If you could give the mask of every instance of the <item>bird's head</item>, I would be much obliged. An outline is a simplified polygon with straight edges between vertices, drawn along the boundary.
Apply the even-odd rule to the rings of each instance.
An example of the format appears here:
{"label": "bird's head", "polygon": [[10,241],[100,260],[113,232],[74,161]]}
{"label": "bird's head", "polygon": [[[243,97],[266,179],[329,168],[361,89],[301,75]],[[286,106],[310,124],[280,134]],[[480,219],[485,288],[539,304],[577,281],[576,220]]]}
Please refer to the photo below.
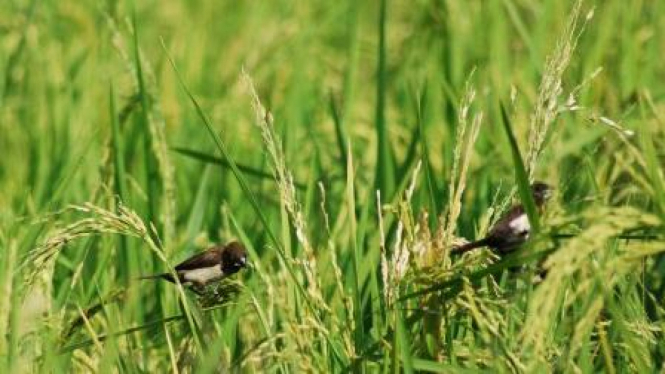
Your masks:
{"label": "bird's head", "polygon": [[535,181],[531,186],[532,191],[534,200],[537,206],[541,206],[552,196],[554,188],[546,183]]}
{"label": "bird's head", "polygon": [[229,275],[237,272],[246,266],[247,266],[247,252],[245,248],[241,243],[235,241],[226,245],[222,253],[222,270],[225,274]]}

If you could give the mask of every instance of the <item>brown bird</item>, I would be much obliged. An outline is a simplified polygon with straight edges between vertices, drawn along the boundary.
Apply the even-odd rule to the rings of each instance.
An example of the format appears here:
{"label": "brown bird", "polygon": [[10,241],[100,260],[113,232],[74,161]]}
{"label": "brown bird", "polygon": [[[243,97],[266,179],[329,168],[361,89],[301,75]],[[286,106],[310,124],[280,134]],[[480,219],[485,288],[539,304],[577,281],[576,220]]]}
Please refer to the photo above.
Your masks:
{"label": "brown bird", "polygon": [[[236,273],[247,265],[247,252],[243,245],[239,242],[233,241],[224,246],[219,245],[210,248],[205,251],[193,256],[179,264],[175,267],[175,271],[181,284],[186,285],[191,285],[197,288],[201,288],[209,284],[220,280]],[[163,279],[175,284],[175,280],[172,273],[161,273],[142,277],[139,279]]]}
{"label": "brown bird", "polygon": [[[528,240],[531,229],[530,223],[524,207],[520,204],[512,207],[490,230],[486,237],[476,241],[453,248],[453,252],[459,253],[486,246],[494,250],[500,254],[506,254],[516,249]],[[541,210],[546,202],[551,196],[553,188],[547,184],[540,182],[534,182],[531,187],[534,201],[538,209]]]}

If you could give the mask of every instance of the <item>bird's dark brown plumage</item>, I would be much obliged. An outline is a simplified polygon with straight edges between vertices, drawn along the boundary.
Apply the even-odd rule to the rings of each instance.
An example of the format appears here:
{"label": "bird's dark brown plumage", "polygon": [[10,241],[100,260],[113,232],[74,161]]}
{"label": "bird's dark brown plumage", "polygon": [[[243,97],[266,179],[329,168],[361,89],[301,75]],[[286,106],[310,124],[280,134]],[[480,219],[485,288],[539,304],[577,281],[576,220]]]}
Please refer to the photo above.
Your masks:
{"label": "bird's dark brown plumage", "polygon": [[[181,284],[193,284],[199,287],[204,286],[209,283],[220,280],[239,271],[246,266],[247,260],[247,252],[242,244],[234,241],[224,246],[219,245],[211,247],[205,251],[191,257],[177,265],[174,269]],[[175,280],[172,273],[163,273],[154,275],[142,277],[141,279],[163,279],[175,283]]]}
{"label": "bird's dark brown plumage", "polygon": [[[501,254],[506,254],[516,249],[524,243],[528,238],[530,231],[529,221],[523,206],[520,204],[514,206],[491,228],[486,237],[477,241],[462,245],[453,249],[453,252],[465,252],[473,249],[487,246]],[[540,210],[550,196],[552,187],[542,182],[536,182],[531,186],[535,204]]]}
{"label": "bird's dark brown plumage", "polygon": [[221,263],[222,256],[222,252],[225,247],[220,245],[217,245],[206,250],[187,259],[176,266],[175,269],[177,271],[182,271],[196,269],[204,267],[208,267],[216,265]]}

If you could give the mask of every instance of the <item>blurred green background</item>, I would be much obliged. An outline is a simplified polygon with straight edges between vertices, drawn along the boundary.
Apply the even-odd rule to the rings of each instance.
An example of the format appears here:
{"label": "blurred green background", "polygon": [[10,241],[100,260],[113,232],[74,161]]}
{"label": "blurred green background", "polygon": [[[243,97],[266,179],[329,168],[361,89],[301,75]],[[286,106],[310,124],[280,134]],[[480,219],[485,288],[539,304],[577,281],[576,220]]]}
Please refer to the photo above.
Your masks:
{"label": "blurred green background", "polygon": [[[665,4],[661,1],[585,1],[578,10],[575,1],[486,0],[348,1],[90,1],[4,0],[0,8],[0,371],[166,372],[267,371],[291,372],[400,371],[625,371],[662,370],[665,285],[661,218],[665,216],[663,149],[665,122]],[[525,159],[535,145],[529,136],[543,117],[548,126],[543,150],[528,171],[558,188],[556,202],[543,220],[544,230],[530,249],[560,253],[541,289],[484,251],[450,259],[444,237],[480,238],[515,184],[515,166],[499,109],[500,101],[509,109],[511,126]],[[236,297],[213,308],[169,284],[137,282],[139,276],[162,271],[211,244],[236,238],[249,247],[254,268],[237,275],[244,286]],[[247,80],[274,119],[264,127],[276,137],[277,158],[262,137]],[[552,300],[540,335],[528,335],[543,300]],[[384,268],[399,268],[394,253],[410,252],[407,270],[391,281]],[[124,226],[120,205],[132,211],[147,229],[137,235],[135,222]],[[293,174],[297,203],[275,169],[276,165]],[[434,286],[436,291],[398,301],[387,295],[406,295]],[[471,135],[473,115],[484,113],[476,141]],[[205,125],[206,120],[229,152],[224,156]],[[67,206],[88,204],[103,210],[67,210]],[[459,180],[466,181],[465,194],[455,197]],[[403,195],[414,173],[414,195]],[[178,76],[203,111],[199,114]],[[381,191],[382,212],[377,211],[376,189]],[[517,263],[534,264],[536,260],[517,258]],[[489,274],[477,272],[495,263]],[[472,88],[475,100],[463,99]]]}

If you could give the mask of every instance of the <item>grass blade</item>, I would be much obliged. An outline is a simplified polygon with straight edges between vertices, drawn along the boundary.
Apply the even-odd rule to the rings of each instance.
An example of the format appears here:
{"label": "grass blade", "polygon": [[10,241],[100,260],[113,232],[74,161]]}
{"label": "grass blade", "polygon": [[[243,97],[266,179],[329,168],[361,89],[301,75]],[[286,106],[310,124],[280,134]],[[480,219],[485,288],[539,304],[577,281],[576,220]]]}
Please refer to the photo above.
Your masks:
{"label": "grass blade", "polygon": [[[118,116],[116,110],[115,95],[112,84],[109,89],[109,106],[111,122],[112,148],[113,156],[114,178],[114,188],[116,196],[116,213],[120,203],[127,201],[127,196],[125,184],[126,176],[124,163],[122,141],[119,125]],[[118,237],[119,253],[119,258],[122,263],[127,264],[131,263],[127,239],[123,234]],[[126,271],[121,271],[119,275],[129,283],[129,278]]]}
{"label": "grass blade", "polygon": [[405,326],[401,310],[398,309],[395,311],[396,323],[395,346],[392,348],[399,347],[400,360],[403,366],[403,372],[408,374],[409,373],[413,373],[413,364],[410,349],[410,343],[408,339],[408,332]]}
{"label": "grass blade", "polygon": [[126,201],[127,193],[126,194],[125,180],[126,176],[123,156],[124,154],[117,113],[116,114],[115,95],[112,84],[109,89],[109,100],[112,136],[113,163],[115,180],[114,181],[114,189],[119,201]]}
{"label": "grass blade", "polygon": [[415,109],[417,121],[419,142],[421,147],[421,157],[423,164],[430,206],[430,210],[433,212],[440,212],[441,203],[439,195],[439,189],[435,174],[429,158],[429,149],[426,138],[425,131],[425,121],[424,117],[425,109],[425,105],[427,101],[427,90],[423,89],[421,93],[417,96],[417,100],[415,104]]}
{"label": "grass blade", "polygon": [[540,224],[535,202],[532,195],[529,180],[519,148],[516,139],[512,130],[512,125],[504,105],[500,102],[500,107],[503,126],[509,141],[515,173],[515,179],[520,198],[528,216],[532,229],[532,235],[536,235],[540,230]]}
{"label": "grass blade", "polygon": [[363,323],[364,319],[363,314],[362,299],[362,290],[361,271],[362,255],[360,252],[360,245],[358,239],[358,230],[356,216],[356,209],[354,185],[354,179],[353,156],[349,147],[347,159],[348,160],[346,176],[347,174],[346,199],[350,225],[352,252],[352,269],[353,299],[356,306],[355,311],[355,322],[354,343],[358,352],[362,347],[364,339]]}
{"label": "grass blade", "polygon": [[647,173],[653,189],[653,200],[657,208],[658,213],[662,219],[665,219],[665,180],[662,171],[662,164],[659,162],[657,153],[653,143],[652,135],[642,135],[640,138],[644,152],[644,156],[647,166]]}
{"label": "grass blade", "polygon": [[146,184],[148,201],[147,210],[147,220],[152,223],[157,224],[156,220],[159,197],[159,175],[152,151],[152,145],[153,141],[151,133],[149,129],[150,121],[148,114],[150,110],[149,95],[146,89],[145,82],[140,54],[138,30],[136,22],[136,18],[133,19],[134,36],[133,40],[134,44],[134,64],[136,71],[136,79],[138,83],[138,91],[141,107],[140,116],[143,139],[143,146],[145,169]]}
{"label": "grass blade", "polygon": [[426,359],[412,357],[413,368],[420,372],[443,373],[477,373],[477,371],[468,369],[461,368]]}
{"label": "grass blade", "polygon": [[336,141],[339,153],[340,160],[339,164],[345,173],[347,170],[346,165],[348,165],[347,155],[346,150],[348,146],[346,142],[347,137],[344,128],[340,111],[336,102],[334,96],[331,91],[329,95],[329,107],[335,128],[335,133]]}
{"label": "grass blade", "polygon": [[[173,147],[172,150],[180,154],[197,160],[203,162],[222,166],[227,168],[231,168],[230,164],[227,160],[202,152],[186,148],[178,147]],[[274,178],[272,174],[263,171],[252,167],[235,162],[238,169],[249,176],[265,179],[274,182]],[[294,185],[300,190],[305,190],[305,185],[294,181]]]}
{"label": "grass blade", "polygon": [[192,245],[197,235],[201,230],[203,225],[203,221],[206,213],[206,208],[210,202],[207,199],[207,193],[210,179],[211,169],[211,165],[206,165],[198,182],[198,186],[190,212],[187,220],[186,231],[186,235],[187,245]]}
{"label": "grass blade", "polygon": [[377,97],[376,109],[375,128],[377,139],[376,183],[375,184],[376,188],[382,191],[388,202],[391,199],[394,191],[395,181],[395,165],[386,123],[385,114],[387,87],[386,60],[386,54],[387,44],[386,40],[387,10],[387,0],[381,0],[379,8],[379,32],[376,93]]}

